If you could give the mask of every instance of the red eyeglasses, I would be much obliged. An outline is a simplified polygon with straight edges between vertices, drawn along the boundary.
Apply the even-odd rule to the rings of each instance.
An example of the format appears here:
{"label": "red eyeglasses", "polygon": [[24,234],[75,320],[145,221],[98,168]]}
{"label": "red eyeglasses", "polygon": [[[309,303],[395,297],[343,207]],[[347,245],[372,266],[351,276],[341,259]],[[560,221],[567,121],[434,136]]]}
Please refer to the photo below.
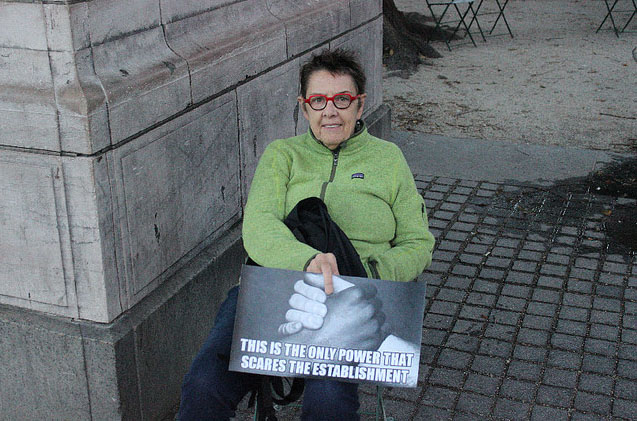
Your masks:
{"label": "red eyeglasses", "polygon": [[328,101],[332,101],[335,107],[339,109],[347,109],[355,99],[359,99],[360,95],[353,96],[347,93],[341,93],[330,97],[320,94],[312,95],[303,101],[308,104],[309,104],[312,109],[316,111],[320,111],[324,109],[327,105]]}

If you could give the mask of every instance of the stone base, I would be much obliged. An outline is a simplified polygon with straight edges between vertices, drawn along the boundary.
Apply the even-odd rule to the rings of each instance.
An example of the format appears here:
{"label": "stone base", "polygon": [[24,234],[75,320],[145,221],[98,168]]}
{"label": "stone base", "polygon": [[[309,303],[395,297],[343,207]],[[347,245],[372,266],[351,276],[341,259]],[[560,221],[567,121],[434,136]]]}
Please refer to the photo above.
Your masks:
{"label": "stone base", "polygon": [[240,225],[236,224],[222,237],[203,251],[149,296],[113,323],[101,324],[50,316],[9,306],[0,307],[0,419],[119,420],[152,420],[161,419],[172,412],[179,400],[180,386],[184,375],[212,325],[214,316],[228,289],[237,282],[244,254],[240,237]]}
{"label": "stone base", "polygon": [[[224,235],[202,251],[142,301],[112,323],[104,324],[54,316],[0,304],[0,419],[124,420],[162,419],[173,414],[178,403],[182,379],[210,329],[217,310],[229,288],[237,282],[244,254],[240,237],[240,224],[236,224]],[[390,132],[390,108],[382,104],[365,118],[370,133],[388,140]]]}

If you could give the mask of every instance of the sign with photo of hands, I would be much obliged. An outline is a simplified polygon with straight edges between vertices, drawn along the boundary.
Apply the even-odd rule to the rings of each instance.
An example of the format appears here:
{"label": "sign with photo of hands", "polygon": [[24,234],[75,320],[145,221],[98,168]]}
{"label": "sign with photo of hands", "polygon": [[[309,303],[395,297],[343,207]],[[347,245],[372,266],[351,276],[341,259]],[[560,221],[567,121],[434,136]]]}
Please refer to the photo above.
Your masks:
{"label": "sign with photo of hands", "polygon": [[343,276],[333,276],[334,293],[328,296],[323,292],[323,275],[303,272],[250,266],[243,266],[230,360],[230,370],[276,376],[319,378],[396,387],[416,387],[418,375],[425,297],[425,284],[421,282],[398,282]]}

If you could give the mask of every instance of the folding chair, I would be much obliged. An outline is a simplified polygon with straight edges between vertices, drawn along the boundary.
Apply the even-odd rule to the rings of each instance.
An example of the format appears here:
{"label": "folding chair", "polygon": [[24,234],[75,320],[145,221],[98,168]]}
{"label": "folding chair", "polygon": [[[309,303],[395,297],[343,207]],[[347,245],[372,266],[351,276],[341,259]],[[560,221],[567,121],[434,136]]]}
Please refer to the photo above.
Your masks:
{"label": "folding chair", "polygon": [[[388,417],[385,411],[383,393],[384,389],[380,386],[376,386],[376,407],[374,412],[359,411],[359,414],[364,415],[375,415],[375,421],[394,421],[394,417]],[[263,404],[264,400],[257,397],[255,405],[254,421],[265,421],[276,420],[276,415],[267,415],[259,414],[259,404]],[[272,407],[277,411],[281,410],[284,406],[275,404]],[[302,405],[296,404],[288,404],[291,406],[299,407]]]}
{"label": "folding chair", "polygon": [[[494,12],[483,13],[482,15],[491,14],[497,14],[496,18],[490,30],[489,31],[489,35],[493,35],[493,32],[496,26],[499,22],[501,18],[506,27],[509,34],[512,38],[514,37],[508,22],[505,17],[504,12],[509,0],[495,0],[498,10]],[[478,16],[480,15],[479,11],[482,4],[484,0],[481,0],[476,9],[476,15]],[[471,26],[471,23],[468,25]]]}
{"label": "folding chair", "polygon": [[[607,9],[607,13],[599,26],[596,31],[597,34],[602,27],[608,18],[617,37],[619,37],[619,33],[623,33],[626,29],[630,23],[637,12],[637,5],[636,0],[631,0],[633,7],[632,13],[620,31],[618,28],[613,17],[614,12],[616,17],[618,13],[629,12],[632,10],[615,10],[616,5],[618,4],[619,0],[604,0]],[[612,5],[608,4],[612,1]]]}
{"label": "folding chair", "polygon": [[[434,31],[438,30],[442,25],[451,22],[455,22],[455,20],[445,22],[444,19],[447,12],[451,6],[456,10],[459,20],[452,33],[450,36],[444,39],[444,40],[450,52],[451,49],[449,41],[453,39],[460,28],[461,24],[463,26],[473,45],[477,46],[470,30],[471,27],[475,21],[483,40],[486,41],[484,35],[477,18],[476,14],[483,0],[479,0],[478,8],[474,9],[473,4],[476,0],[426,0],[430,12],[435,22],[435,27]],[[443,12],[438,16],[434,13],[433,6],[444,6]],[[466,4],[467,8],[462,12],[459,7],[460,4]],[[468,14],[470,19],[469,24],[466,21]]]}

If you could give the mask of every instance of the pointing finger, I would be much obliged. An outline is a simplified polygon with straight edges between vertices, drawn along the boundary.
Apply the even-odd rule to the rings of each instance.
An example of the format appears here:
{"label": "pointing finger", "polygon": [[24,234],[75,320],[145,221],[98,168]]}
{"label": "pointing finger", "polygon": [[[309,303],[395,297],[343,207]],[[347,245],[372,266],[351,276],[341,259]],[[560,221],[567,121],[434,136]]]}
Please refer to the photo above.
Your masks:
{"label": "pointing finger", "polygon": [[326,295],[330,295],[334,292],[332,276],[332,268],[330,264],[328,263],[323,263],[321,266],[321,271],[323,275],[324,279],[324,287]]}

